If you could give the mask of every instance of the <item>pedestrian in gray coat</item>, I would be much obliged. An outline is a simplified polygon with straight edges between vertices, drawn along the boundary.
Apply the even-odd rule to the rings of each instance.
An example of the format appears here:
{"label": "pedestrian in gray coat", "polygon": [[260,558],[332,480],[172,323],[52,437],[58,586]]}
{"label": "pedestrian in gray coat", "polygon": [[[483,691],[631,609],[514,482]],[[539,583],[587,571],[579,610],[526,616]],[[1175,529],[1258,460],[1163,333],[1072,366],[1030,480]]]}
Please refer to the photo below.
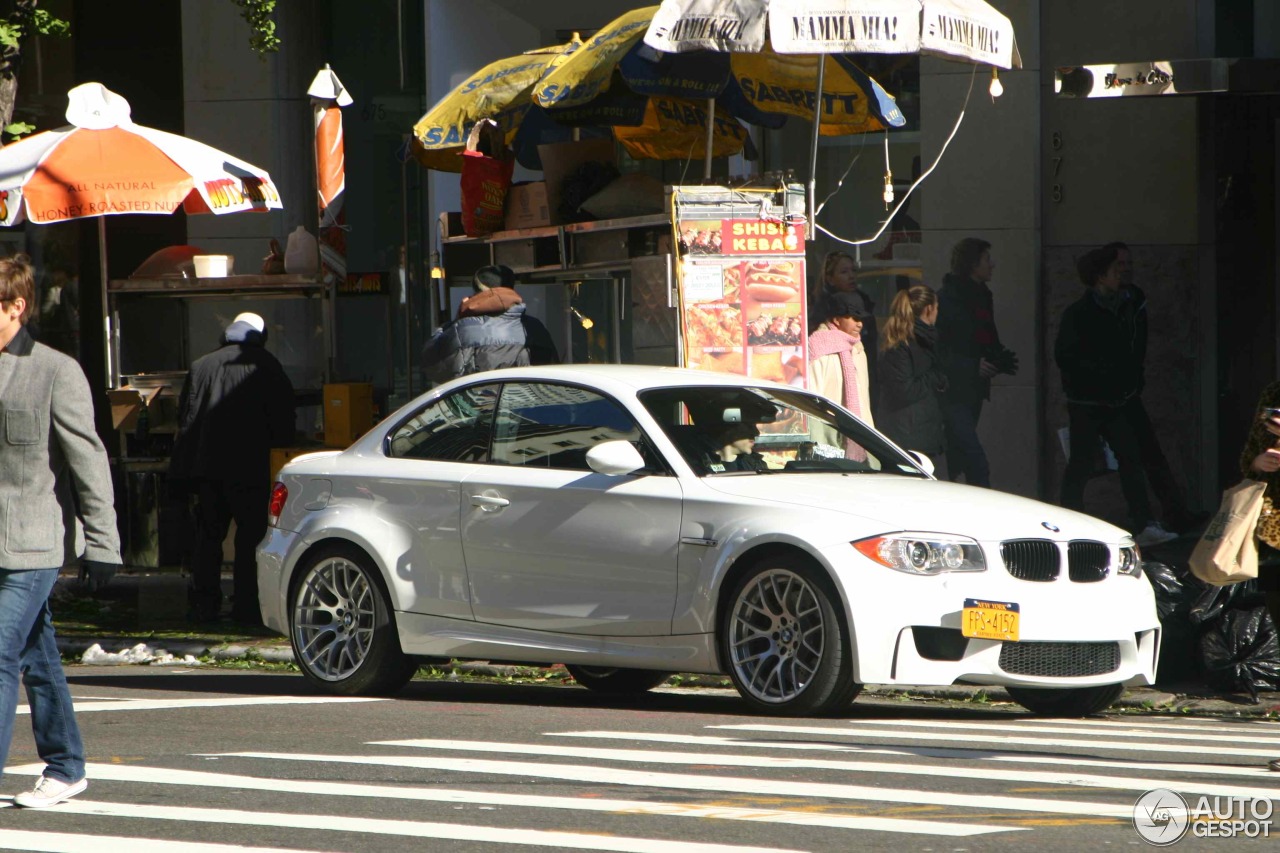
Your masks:
{"label": "pedestrian in gray coat", "polygon": [[106,582],[121,562],[112,483],[106,452],[94,429],[94,411],[87,380],[77,361],[34,340],[26,328],[34,298],[34,274],[28,257],[20,255],[0,259],[0,482],[0,770],[5,766],[16,716],[19,682],[25,685],[37,752],[47,766],[33,790],[15,796],[16,806],[45,808],[75,796],[86,789],[84,750],[56,644],[48,599],[62,566],[82,556],[91,582]]}

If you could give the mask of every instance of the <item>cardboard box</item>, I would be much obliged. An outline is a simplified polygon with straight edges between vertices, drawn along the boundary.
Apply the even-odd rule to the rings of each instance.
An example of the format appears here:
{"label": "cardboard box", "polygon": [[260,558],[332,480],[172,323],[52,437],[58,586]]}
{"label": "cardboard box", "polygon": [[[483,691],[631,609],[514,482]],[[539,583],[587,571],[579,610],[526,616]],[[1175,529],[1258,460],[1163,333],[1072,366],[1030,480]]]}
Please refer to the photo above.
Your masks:
{"label": "cardboard box", "polygon": [[548,203],[547,185],[545,181],[515,184],[508,191],[505,211],[504,230],[517,230],[547,226],[551,224],[550,211]]}
{"label": "cardboard box", "polygon": [[462,225],[461,211],[447,211],[439,213],[438,220],[438,235],[440,239],[444,239],[452,237],[464,236],[464,231]]}
{"label": "cardboard box", "polygon": [[111,406],[113,430],[132,430],[136,427],[139,415],[144,406],[149,408],[157,398],[160,388],[148,388],[140,389],[127,386],[118,389],[108,390],[107,395]]}
{"label": "cardboard box", "polygon": [[562,224],[562,218],[559,213],[562,196],[563,182],[585,163],[596,162],[608,163],[617,166],[616,142],[611,138],[598,138],[573,142],[538,145],[547,191],[547,198],[551,224]]}
{"label": "cardboard box", "polygon": [[324,440],[326,446],[346,448],[373,426],[373,410],[372,387],[371,383],[340,383],[323,385],[324,421]]}

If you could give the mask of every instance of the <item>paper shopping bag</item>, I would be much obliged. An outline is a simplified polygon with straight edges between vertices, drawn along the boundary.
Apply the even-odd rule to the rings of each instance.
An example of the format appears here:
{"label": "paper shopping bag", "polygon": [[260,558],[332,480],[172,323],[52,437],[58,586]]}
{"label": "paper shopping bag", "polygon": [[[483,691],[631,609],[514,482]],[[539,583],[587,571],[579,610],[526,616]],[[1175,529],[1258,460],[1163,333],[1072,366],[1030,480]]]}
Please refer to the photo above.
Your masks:
{"label": "paper shopping bag", "polygon": [[[472,237],[487,236],[502,228],[506,198],[511,185],[515,160],[507,154],[504,137],[496,123],[488,118],[476,123],[469,132],[465,150],[462,155],[461,189],[462,221],[464,233]],[[482,133],[488,151],[482,151]]]}
{"label": "paper shopping bag", "polygon": [[1254,532],[1262,510],[1266,483],[1245,479],[1239,484],[1225,491],[1220,507],[1193,551],[1190,560],[1190,569],[1197,578],[1212,585],[1221,586],[1256,578],[1258,574],[1258,555]]}

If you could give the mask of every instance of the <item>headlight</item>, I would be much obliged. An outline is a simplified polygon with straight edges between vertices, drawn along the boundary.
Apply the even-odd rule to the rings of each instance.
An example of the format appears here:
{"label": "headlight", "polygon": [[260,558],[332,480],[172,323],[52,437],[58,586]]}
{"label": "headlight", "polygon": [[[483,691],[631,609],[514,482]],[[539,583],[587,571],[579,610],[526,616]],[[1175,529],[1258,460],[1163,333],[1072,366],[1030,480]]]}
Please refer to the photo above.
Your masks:
{"label": "headlight", "polygon": [[1118,575],[1141,576],[1142,570],[1142,560],[1139,548],[1134,544],[1128,544],[1122,543],[1119,552],[1119,563],[1117,569]]}
{"label": "headlight", "polygon": [[932,533],[904,532],[870,538],[850,543],[863,555],[884,566],[910,574],[921,575],[934,575],[947,572],[985,571],[986,567],[983,551],[976,541],[968,538]]}

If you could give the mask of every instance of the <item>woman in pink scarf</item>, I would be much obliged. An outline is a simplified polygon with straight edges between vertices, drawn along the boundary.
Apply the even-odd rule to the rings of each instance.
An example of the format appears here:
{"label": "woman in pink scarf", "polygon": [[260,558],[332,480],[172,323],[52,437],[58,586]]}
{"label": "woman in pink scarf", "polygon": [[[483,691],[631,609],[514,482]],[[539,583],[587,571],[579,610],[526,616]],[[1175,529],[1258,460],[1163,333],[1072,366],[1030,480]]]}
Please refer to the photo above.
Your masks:
{"label": "woman in pink scarf", "polygon": [[[863,324],[875,320],[865,313],[864,303],[856,294],[837,292],[828,296],[825,306],[826,320],[809,337],[809,388],[813,391],[839,403],[869,425],[874,426],[870,403],[867,357],[861,339]],[[845,458],[861,461],[866,459],[865,451],[853,442],[845,441]],[[833,429],[830,435],[813,435],[819,446],[838,447],[836,436]]]}

